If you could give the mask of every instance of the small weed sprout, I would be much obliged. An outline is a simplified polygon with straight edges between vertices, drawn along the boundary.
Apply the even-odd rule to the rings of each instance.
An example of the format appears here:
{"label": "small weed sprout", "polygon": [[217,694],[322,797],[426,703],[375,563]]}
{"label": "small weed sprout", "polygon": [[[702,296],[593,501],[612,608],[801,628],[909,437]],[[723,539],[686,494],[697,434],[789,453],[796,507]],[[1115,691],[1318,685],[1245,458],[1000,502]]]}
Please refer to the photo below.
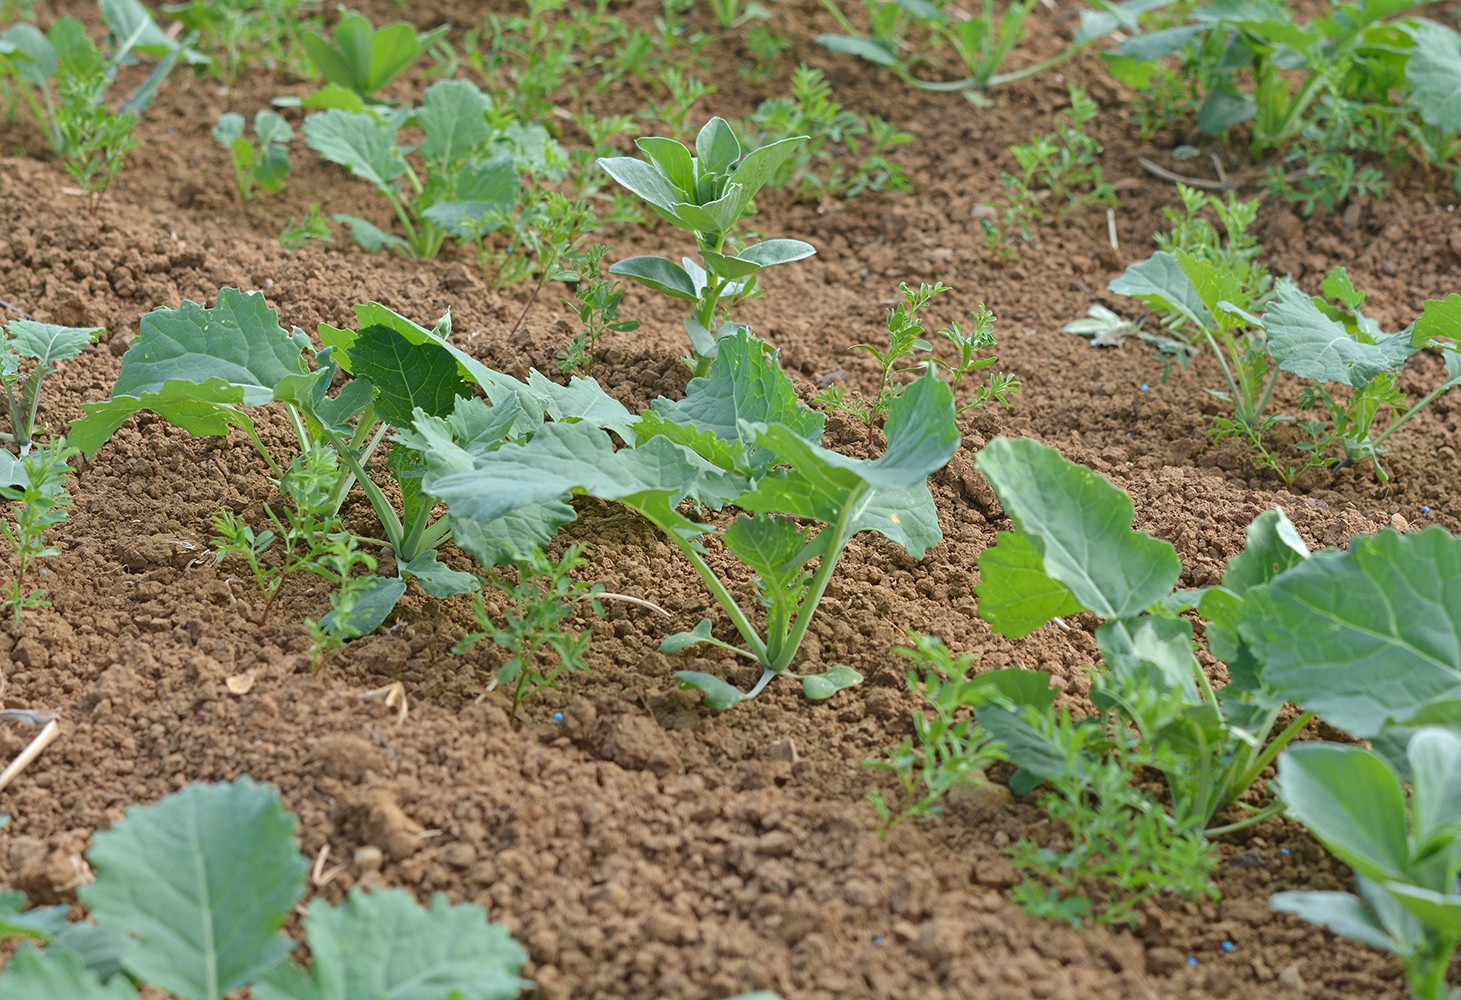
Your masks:
{"label": "small weed sprout", "polygon": [[255,624],[264,625],[288,578],[305,571],[340,585],[357,564],[373,570],[374,559],[356,551],[356,540],[345,532],[335,509],[335,494],[344,473],[335,452],[320,444],[296,457],[283,475],[280,485],[286,501],[283,516],[266,507],[270,528],[256,533],[253,528],[231,511],[221,511],[215,518],[213,547],[218,564],[233,556],[243,559],[266,602]]}
{"label": "small weed sprout", "polygon": [[566,374],[588,375],[591,371],[599,339],[607,332],[628,333],[640,328],[639,320],[621,320],[618,310],[623,296],[623,286],[619,282],[605,276],[601,264],[608,251],[605,246],[597,244],[585,254],[569,256],[566,261],[578,278],[573,300],[563,299],[563,304],[576,312],[581,329],[558,356],[559,370]]}
{"label": "small weed sprout", "polygon": [[879,364],[879,390],[872,399],[850,397],[843,386],[831,386],[818,395],[817,401],[828,408],[849,414],[867,427],[869,449],[874,448],[876,431],[893,400],[906,388],[907,376],[916,376],[930,364],[944,371],[956,401],[956,414],[994,400],[1008,407],[1010,397],[1020,390],[1018,377],[996,372],[959,404],[959,387],[966,376],[992,367],[998,357],[984,354],[995,346],[993,330],[996,317],[981,302],[971,314],[968,334],[957,322],[938,331],[937,335],[953,345],[959,358],[951,363],[932,355],[933,345],[924,339],[925,328],[919,314],[934,297],[951,289],[940,282],[930,285],[921,282],[916,291],[905,283],[899,285],[904,301],[887,312],[886,323],[890,344],[885,351],[864,343],[853,348],[870,354]]}
{"label": "small weed sprout", "polygon": [[284,118],[276,112],[266,109],[258,112],[253,120],[254,141],[245,136],[245,118],[236,112],[221,115],[212,133],[214,139],[228,150],[233,166],[237,193],[241,203],[246,209],[256,187],[270,193],[280,190],[291,169],[287,144],[293,139],[294,131]]}
{"label": "small weed sprout", "polygon": [[300,250],[312,243],[334,243],[334,229],[330,221],[323,216],[319,202],[309,204],[306,217],[296,223],[293,216],[278,238],[279,244],[284,250],[292,252]]}
{"label": "small weed sprout", "polygon": [[46,541],[46,532],[67,520],[73,502],[65,487],[74,474],[68,462],[80,452],[66,445],[64,439],[58,439],[33,451],[21,460],[25,484],[18,488],[0,488],[0,495],[9,498],[13,520],[0,521],[0,534],[13,551],[15,558],[13,574],[0,591],[0,608],[11,611],[13,624],[17,629],[22,625],[22,611],[49,606],[43,587],[27,590],[27,582],[40,560],[58,555],[60,550]]}
{"label": "small weed sprout", "polygon": [[1095,103],[1080,87],[1070,86],[1070,106],[1066,113],[1071,123],[1062,125],[1053,133],[1035,136],[1026,144],[1010,148],[1021,169],[1020,176],[1006,173],[1001,177],[1011,196],[1003,206],[993,206],[996,218],[985,218],[982,223],[990,248],[1004,256],[1013,256],[1015,252],[1010,241],[1015,232],[1026,243],[1033,239],[1032,223],[1044,215],[1043,201],[1056,202],[1055,218],[1062,220],[1081,207],[1088,205],[1114,206],[1119,204],[1114,186],[1105,180],[1100,160],[1102,149],[1099,143],[1085,132],[1085,128],[1099,113]]}
{"label": "small weed sprout", "polygon": [[916,662],[907,675],[908,686],[927,701],[930,713],[913,712],[913,734],[889,752],[887,759],[865,761],[868,767],[896,775],[902,788],[896,804],[882,790],[869,793],[868,798],[878,813],[883,837],[905,820],[938,815],[948,794],[958,786],[987,784],[986,768],[1007,759],[1001,746],[982,729],[972,715],[965,693],[978,682],[968,677],[975,656],[967,652],[955,658],[939,638],[913,634],[913,647],[898,647],[894,651]]}
{"label": "small weed sprout", "polygon": [[603,615],[603,607],[596,597],[605,588],[575,579],[573,574],[585,564],[582,544],[574,544],[555,562],[536,547],[519,556],[512,572],[500,568],[484,578],[487,585],[508,599],[499,623],[494,621],[480,592],[475,596],[473,612],[481,631],[469,634],[453,648],[459,655],[483,639],[491,639],[496,646],[509,652],[508,658],[495,670],[494,685],[504,685],[511,691],[510,717],[515,720],[521,703],[543,687],[558,687],[558,678],[577,673],[592,673],[586,659],[591,633],[575,632],[564,624],[585,604],[597,618]]}

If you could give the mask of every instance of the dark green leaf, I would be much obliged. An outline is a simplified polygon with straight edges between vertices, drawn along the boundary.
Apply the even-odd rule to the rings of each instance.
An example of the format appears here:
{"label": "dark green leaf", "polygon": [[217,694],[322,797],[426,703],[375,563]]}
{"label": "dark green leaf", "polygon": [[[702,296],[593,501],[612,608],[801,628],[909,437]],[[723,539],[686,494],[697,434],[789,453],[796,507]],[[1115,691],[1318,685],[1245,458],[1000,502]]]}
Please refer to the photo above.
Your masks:
{"label": "dark green leaf", "polygon": [[363,327],[348,352],[354,374],[370,382],[376,389],[375,404],[379,417],[395,427],[410,427],[414,409],[419,409],[431,416],[443,416],[451,412],[459,398],[470,395],[470,387],[460,374],[455,359],[443,348],[431,343],[412,344],[388,327],[377,324]]}

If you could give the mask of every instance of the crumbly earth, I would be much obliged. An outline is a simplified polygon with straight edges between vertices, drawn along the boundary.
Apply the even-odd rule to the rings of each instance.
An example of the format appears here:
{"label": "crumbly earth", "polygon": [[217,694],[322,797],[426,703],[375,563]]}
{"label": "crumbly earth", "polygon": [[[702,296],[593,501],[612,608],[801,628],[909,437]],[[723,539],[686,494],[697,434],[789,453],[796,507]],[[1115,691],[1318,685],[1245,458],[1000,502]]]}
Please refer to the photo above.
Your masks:
{"label": "crumbly earth", "polygon": [[[972,458],[995,435],[1032,435],[1106,474],[1135,498],[1137,526],[1177,545],[1187,587],[1214,583],[1258,512],[1282,505],[1311,545],[1338,545],[1388,525],[1461,527],[1455,499],[1461,396],[1445,397],[1394,439],[1386,485],[1361,468],[1309,476],[1289,492],[1207,437],[1218,373],[1205,355],[1166,381],[1142,344],[1101,351],[1059,329],[1095,301],[1132,313],[1105,284],[1147,253],[1176,190],[1138,165],[1141,156],[1196,174],[1206,162],[1173,163],[1170,150],[1195,142],[1256,191],[1241,144],[1214,144],[1181,123],[1139,143],[1127,102],[1093,54],[995,94],[986,109],[953,95],[921,94],[810,41],[834,26],[816,0],[783,0],[775,17],[796,43],[769,83],[744,83],[738,44],[711,47],[703,76],[721,88],[697,110],[739,117],[776,92],[797,59],[825,67],[841,102],[886,117],[918,138],[898,153],[917,189],[816,206],[763,195],[757,228],[814,242],[818,256],[774,272],[744,318],[776,346],[807,399],[830,378],[867,391],[873,370],[850,346],[876,339],[899,282],[941,279],[956,289],[935,310],[947,322],[983,300],[998,314],[1001,364],[1025,382],[1012,407],[967,414],[964,448],[933,481],[946,541],[918,562],[878,539],[854,542],[805,646],[809,662],[852,664],[868,681],[827,704],[810,705],[789,682],[724,715],[707,714],[670,676],[691,667],[747,683],[746,669],[721,655],[670,658],[656,651],[662,637],[716,611],[686,565],[645,523],[588,503],[565,539],[587,543],[588,577],[668,608],[671,621],[624,603],[593,623],[592,673],[528,703],[521,727],[510,725],[500,693],[486,693],[493,652],[451,653],[472,622],[466,598],[436,603],[414,591],[381,633],[355,642],[311,676],[303,620],[325,608],[325,594],[299,584],[261,626],[253,584],[209,553],[210,519],[224,507],[257,518],[272,489],[256,452],[241,438],[194,439],[147,415],[131,422],[78,474],[75,510],[40,581],[54,605],[0,631],[5,705],[60,713],[64,735],[0,797],[0,880],[43,902],[74,902],[92,832],[188,783],[249,775],[277,786],[298,818],[303,851],[320,859],[314,891],[335,900],[351,885],[394,885],[483,904],[529,948],[537,997],[701,998],[765,988],[792,998],[1395,998],[1405,995],[1398,963],[1270,910],[1266,898],[1278,889],[1347,887],[1349,875],[1296,827],[1274,820],[1222,848],[1218,902],[1153,901],[1135,928],[1072,930],[1027,918],[1008,898],[1016,877],[1002,848],[1050,832],[1038,808],[989,792],[881,839],[865,796],[886,780],[863,765],[908,734],[914,702],[893,649],[916,629],[978,654],[981,666],[1039,669],[1080,700],[1095,653],[1092,620],[1080,617],[1016,643],[993,635],[975,614],[976,558],[1008,524]],[[465,251],[417,263],[340,244],[285,253],[274,236],[310,202],[390,222],[364,186],[298,148],[286,190],[239,209],[224,154],[208,133],[222,110],[252,111],[306,84],[260,71],[231,93],[178,70],[141,126],[146,142],[93,219],[27,120],[0,125],[0,297],[8,309],[53,322],[106,326],[100,348],[68,363],[49,389],[42,417],[58,429],[108,393],[143,312],[235,287],[263,290],[290,326],[349,322],[352,305],[374,299],[426,323],[450,308],[463,346],[506,372],[549,371],[572,327],[550,288],[513,339],[506,335],[529,290],[494,290]],[[1310,285],[1341,263],[1390,329],[1408,323],[1426,299],[1460,290],[1461,233],[1447,181],[1410,168],[1387,198],[1307,219],[1270,204],[1259,223],[1272,269]],[[1010,145],[1052,127],[1069,83],[1082,83],[1100,103],[1105,171],[1121,188],[1112,247],[1104,210],[1044,224],[1015,261],[1000,261],[986,248],[977,207],[999,196]],[[632,407],[684,389],[677,308],[633,289],[623,310],[645,326],[602,347],[594,375]],[[490,4],[435,0],[415,5],[364,4],[376,18],[472,26]],[[679,251],[676,233],[656,225],[601,233],[616,254]],[[1071,3],[1036,12],[1035,50],[1070,30]],[[834,418],[831,442],[859,454],[857,429]],[[633,111],[643,93],[613,94],[601,110]],[[378,692],[400,684],[410,705],[403,718]],[[7,760],[28,734],[0,732]],[[650,19],[648,5],[614,4],[621,15]]]}

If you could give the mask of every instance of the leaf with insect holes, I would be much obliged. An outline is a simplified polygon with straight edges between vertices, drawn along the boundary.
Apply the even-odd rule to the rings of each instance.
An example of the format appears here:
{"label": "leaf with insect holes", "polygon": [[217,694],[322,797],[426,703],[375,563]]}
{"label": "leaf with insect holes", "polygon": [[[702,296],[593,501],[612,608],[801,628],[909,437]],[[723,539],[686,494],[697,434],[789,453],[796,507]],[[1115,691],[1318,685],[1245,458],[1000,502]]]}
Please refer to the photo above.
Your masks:
{"label": "leaf with insect holes", "polygon": [[229,784],[191,786],[149,807],[132,807],[112,830],[96,834],[88,857],[97,879],[78,892],[97,922],[126,928],[138,941],[122,960],[129,974],[176,995],[214,1000],[247,984],[286,955],[293,945],[279,931],[304,889],[307,864],[296,848],[294,818],[285,812],[277,792],[243,777]]}
{"label": "leaf with insect holes", "polygon": [[103,985],[95,973],[84,965],[80,956],[66,950],[53,948],[42,951],[31,945],[23,945],[0,973],[0,1000],[39,1000],[45,998],[72,1000],[138,1000],[140,994],[125,977],[116,976]]}
{"label": "leaf with insect holes", "polygon": [[[1033,630],[1035,613],[1071,608],[1050,582],[1065,586],[1081,606],[1109,620],[1139,613],[1167,596],[1181,575],[1181,563],[1171,544],[1131,528],[1135,510],[1129,497],[1098,473],[1068,461],[1055,450],[1030,439],[998,438],[986,445],[975,461],[1026,541],[1017,545],[1016,554],[1001,559],[988,550],[979,558],[982,580],[976,591],[981,603],[981,614],[998,633],[1018,637]],[[1045,581],[1035,572],[1029,549],[1037,551]],[[1008,619],[1000,611],[1014,612]]]}
{"label": "leaf with insect holes", "polygon": [[398,889],[354,890],[337,906],[315,898],[305,911],[303,923],[311,955],[309,971],[288,963],[274,967],[253,990],[257,1000],[351,1000],[368,997],[395,1000],[511,1000],[533,984],[517,975],[529,954],[501,926],[489,924],[485,910],[473,904],[453,906],[444,894],[435,895],[427,908],[420,907],[408,892]]}

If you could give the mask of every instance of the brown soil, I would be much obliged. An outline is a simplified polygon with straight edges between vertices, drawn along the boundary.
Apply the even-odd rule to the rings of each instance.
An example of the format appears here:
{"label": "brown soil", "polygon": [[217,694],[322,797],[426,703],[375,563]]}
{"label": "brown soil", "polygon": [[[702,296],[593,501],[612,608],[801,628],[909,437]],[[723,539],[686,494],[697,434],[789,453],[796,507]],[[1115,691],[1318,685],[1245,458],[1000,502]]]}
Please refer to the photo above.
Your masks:
{"label": "brown soil", "polygon": [[[917,190],[816,206],[763,196],[758,228],[813,241],[817,257],[774,273],[744,318],[776,345],[806,393],[840,370],[866,391],[872,370],[848,347],[876,337],[898,282],[941,279],[958,290],[939,304],[944,321],[985,300],[999,315],[1001,363],[1026,383],[1012,408],[968,416],[964,449],[933,482],[947,540],[919,563],[879,540],[855,542],[806,645],[810,661],[854,665],[868,682],[825,705],[808,704],[789,682],[724,715],[708,715],[670,677],[688,666],[747,682],[725,657],[666,658],[658,641],[715,610],[672,548],[643,525],[588,506],[569,538],[588,542],[591,578],[670,608],[671,623],[624,604],[593,625],[593,675],[528,703],[522,728],[510,726],[499,693],[482,698],[492,653],[451,654],[470,623],[468,602],[409,596],[384,632],[355,642],[312,677],[302,619],[322,612],[325,595],[300,588],[260,628],[252,585],[208,553],[211,517],[222,507],[257,514],[272,490],[255,452],[241,439],[193,439],[148,416],[128,424],[77,479],[75,512],[41,581],[54,604],[0,635],[6,705],[60,712],[65,735],[1,797],[0,878],[40,901],[73,900],[91,832],[187,783],[250,775],[277,785],[301,821],[302,848],[334,876],[317,891],[336,899],[352,884],[390,884],[482,903],[529,948],[539,997],[717,997],[764,987],[794,998],[896,997],[1009,998],[1403,997],[1399,964],[1268,909],[1273,890],[1344,887],[1349,876],[1296,827],[1275,821],[1222,850],[1221,903],[1157,902],[1136,929],[1071,930],[1028,919],[1007,897],[1015,876],[1001,848],[1045,829],[1039,810],[987,796],[880,839],[865,795],[883,780],[861,765],[904,737],[914,703],[892,650],[915,628],[980,655],[982,666],[1038,668],[1079,697],[1096,651],[1087,619],[1013,643],[992,635],[974,613],[975,559],[1007,523],[972,462],[993,435],[1034,435],[1109,476],[1135,498],[1138,526],[1177,545],[1187,587],[1213,583],[1254,515],[1281,504],[1312,545],[1338,544],[1390,524],[1461,526],[1452,502],[1461,396],[1442,400],[1394,440],[1388,486],[1359,469],[1311,477],[1291,494],[1206,437],[1217,373],[1206,356],[1165,384],[1142,344],[1101,352],[1059,329],[1097,300],[1131,312],[1103,289],[1129,263],[1145,257],[1175,190],[1136,164],[1196,137],[1184,122],[1142,145],[1128,124],[1127,99],[1092,56],[998,93],[984,110],[955,95],[922,95],[809,41],[832,24],[814,0],[785,0],[777,15],[797,39],[783,70],[803,58],[826,68],[843,103],[885,116],[918,137],[900,153]],[[141,314],[233,286],[264,291],[289,325],[349,322],[353,304],[374,299],[425,322],[449,308],[468,348],[505,371],[551,370],[568,317],[549,293],[511,344],[505,334],[528,290],[492,291],[465,253],[417,264],[339,244],[286,254],[273,237],[307,203],[384,218],[363,187],[296,145],[294,177],[245,216],[234,203],[226,160],[208,132],[228,106],[250,113],[300,83],[256,73],[230,98],[180,69],[142,125],[147,141],[93,220],[26,121],[0,128],[0,173],[0,300],[43,321],[106,326],[100,350],[66,364],[45,402],[44,419],[60,428],[109,391]],[[1262,220],[1272,268],[1309,284],[1342,263],[1391,329],[1457,287],[1461,230],[1445,180],[1408,172],[1392,195],[1346,216],[1303,219],[1271,206]],[[1010,145],[1052,125],[1069,82],[1083,82],[1101,103],[1106,175],[1123,183],[1114,250],[1103,211],[1044,226],[1014,262],[988,252],[974,209],[998,195]],[[594,373],[631,405],[684,388],[677,309],[632,289],[623,312],[645,321],[640,333],[606,345]],[[736,45],[710,49],[720,90],[701,109],[739,117],[778,86],[741,83]],[[477,23],[478,4],[367,5],[377,17]],[[608,231],[616,257],[678,247],[668,229]],[[410,700],[407,719],[366,694],[399,681]],[[12,756],[25,734],[0,732],[0,752]],[[835,440],[856,449],[856,431],[834,421]],[[1069,27],[1041,12],[1038,37]],[[1241,165],[1240,146],[1212,149]]]}

